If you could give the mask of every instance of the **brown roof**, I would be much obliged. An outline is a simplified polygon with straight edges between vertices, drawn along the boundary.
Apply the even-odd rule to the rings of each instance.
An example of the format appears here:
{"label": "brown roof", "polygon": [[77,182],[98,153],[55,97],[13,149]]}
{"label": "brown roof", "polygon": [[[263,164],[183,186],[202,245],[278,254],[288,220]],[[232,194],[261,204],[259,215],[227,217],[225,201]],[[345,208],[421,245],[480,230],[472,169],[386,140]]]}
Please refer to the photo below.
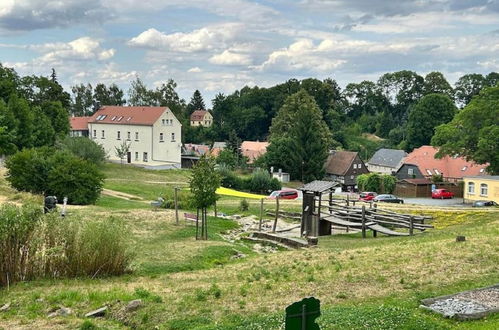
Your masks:
{"label": "brown roof", "polygon": [[[166,110],[168,110],[168,107],[158,107],[136,106],[103,106],[93,115],[88,123],[122,124],[139,125],[153,125]],[[103,118],[100,116],[106,116]],[[96,118],[102,118],[99,120]]]}
{"label": "brown roof", "polygon": [[266,150],[269,144],[268,142],[250,141],[243,141],[241,144],[241,151],[242,155],[248,158],[248,163],[252,164],[254,160],[262,155],[266,153]]}
{"label": "brown roof", "polygon": [[414,185],[424,185],[431,184],[431,181],[425,178],[416,178],[414,179],[406,179],[400,180]]}
{"label": "brown roof", "polygon": [[70,120],[71,130],[76,131],[84,130],[88,130],[88,123],[91,118],[92,117],[71,117]]}
{"label": "brown roof", "polygon": [[330,153],[326,162],[326,171],[328,174],[341,175],[341,176],[345,175],[354,160],[358,154],[357,152],[345,151],[337,151],[335,150]]}
{"label": "brown roof", "polygon": [[200,121],[204,119],[204,117],[208,111],[204,110],[196,110],[191,114],[190,119],[192,121]]}
{"label": "brown roof", "polygon": [[437,148],[430,146],[422,146],[419,148],[415,149],[403,160],[403,164],[411,164],[416,165],[424,176],[430,176],[434,174],[441,174],[446,178],[461,178],[465,176],[483,175],[488,164],[480,165],[473,162],[467,162],[464,158],[455,156],[450,157],[446,156],[440,159],[436,159],[434,157],[438,150]]}

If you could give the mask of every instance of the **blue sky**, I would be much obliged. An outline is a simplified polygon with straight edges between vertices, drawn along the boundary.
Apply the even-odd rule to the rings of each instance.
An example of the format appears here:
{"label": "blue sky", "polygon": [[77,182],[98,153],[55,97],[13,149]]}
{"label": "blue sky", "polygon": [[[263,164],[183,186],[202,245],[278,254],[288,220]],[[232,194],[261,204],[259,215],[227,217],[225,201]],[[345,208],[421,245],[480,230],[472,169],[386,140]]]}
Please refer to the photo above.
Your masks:
{"label": "blue sky", "polygon": [[406,69],[415,71],[423,75],[432,71],[442,71],[452,84],[463,74],[499,71],[499,0],[301,0],[295,1],[273,0],[263,1],[224,0],[0,0],[0,62],[15,69],[22,75],[35,74],[49,75],[52,67],[56,69],[60,81],[65,88],[78,83],[116,83],[126,90],[137,74],[151,88],[172,78],[177,82],[180,95],[188,100],[195,89],[199,89],[207,102],[218,92],[229,93],[246,85],[270,86],[291,78],[334,78],[343,88],[347,83],[377,79],[382,73]]}

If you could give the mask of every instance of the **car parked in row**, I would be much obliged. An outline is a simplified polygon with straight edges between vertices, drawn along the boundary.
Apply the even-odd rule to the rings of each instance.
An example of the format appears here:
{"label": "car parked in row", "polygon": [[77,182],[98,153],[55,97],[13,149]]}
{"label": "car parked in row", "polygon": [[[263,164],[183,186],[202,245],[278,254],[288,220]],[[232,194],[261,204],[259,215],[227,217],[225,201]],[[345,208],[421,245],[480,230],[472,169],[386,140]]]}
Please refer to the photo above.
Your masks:
{"label": "car parked in row", "polygon": [[298,198],[298,191],[293,189],[284,189],[282,190],[274,191],[270,194],[268,198],[273,199],[279,198],[280,199],[288,199],[293,200]]}
{"label": "car parked in row", "polygon": [[436,189],[432,191],[432,199],[450,199],[454,197],[454,193],[451,192],[445,189]]}
{"label": "car parked in row", "polygon": [[395,196],[396,195],[386,194],[376,196],[373,200],[375,202],[381,202],[394,203],[403,204],[404,202],[404,200]]}
{"label": "car parked in row", "polygon": [[377,195],[377,193],[375,192],[361,192],[359,196],[359,200],[362,201],[372,201]]}

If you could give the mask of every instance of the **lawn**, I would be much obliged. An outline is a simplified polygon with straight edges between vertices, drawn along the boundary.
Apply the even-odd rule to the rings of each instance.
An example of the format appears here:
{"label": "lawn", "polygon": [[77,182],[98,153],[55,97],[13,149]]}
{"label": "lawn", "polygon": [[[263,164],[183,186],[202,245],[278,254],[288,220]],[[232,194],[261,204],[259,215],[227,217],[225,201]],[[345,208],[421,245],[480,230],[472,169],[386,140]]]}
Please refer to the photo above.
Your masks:
{"label": "lawn", "polygon": [[[0,328],[42,328],[122,329],[126,328],[149,329],[156,327],[162,329],[282,329],[283,313],[286,306],[307,296],[314,296],[321,300],[323,314],[318,320],[323,329],[460,329],[498,329],[499,319],[497,315],[479,321],[461,322],[441,318],[418,308],[420,299],[499,283],[499,212],[466,211],[453,213],[434,211],[436,229],[411,237],[383,237],[363,239],[356,234],[322,237],[317,248],[263,254],[253,251],[252,244],[242,241],[228,242],[219,234],[239,227],[231,220],[209,218],[209,241],[194,240],[195,226],[182,219],[179,226],[175,224],[174,212],[170,210],[152,210],[148,203],[104,195],[95,206],[70,208],[70,216],[77,213],[89,218],[115,216],[123,218],[131,229],[135,256],[132,273],[119,277],[42,280],[20,283],[0,291],[0,307],[9,301],[12,305],[8,312],[0,312]],[[146,198],[155,194],[152,181],[171,187],[187,180],[188,171],[150,171],[111,164],[104,168],[108,174],[107,188],[122,176],[131,181],[122,181],[119,191],[129,193],[139,186],[145,190],[136,195]],[[248,211],[238,211],[239,200],[225,197],[219,201],[219,210],[229,213],[259,214],[259,201],[252,202]],[[0,194],[7,200],[15,196],[18,203],[26,199],[38,200],[26,194],[17,195],[0,180]],[[111,311],[102,319],[84,319],[84,313],[107,304]],[[59,306],[71,307],[73,314],[66,317],[47,318],[48,312]],[[122,308],[132,299],[143,299],[143,307],[134,312],[125,313]],[[284,209],[299,210],[299,203],[283,204]],[[466,242],[455,242],[456,235],[466,235]],[[267,200],[265,208],[272,209],[276,204]],[[239,253],[245,258],[232,258]]]}

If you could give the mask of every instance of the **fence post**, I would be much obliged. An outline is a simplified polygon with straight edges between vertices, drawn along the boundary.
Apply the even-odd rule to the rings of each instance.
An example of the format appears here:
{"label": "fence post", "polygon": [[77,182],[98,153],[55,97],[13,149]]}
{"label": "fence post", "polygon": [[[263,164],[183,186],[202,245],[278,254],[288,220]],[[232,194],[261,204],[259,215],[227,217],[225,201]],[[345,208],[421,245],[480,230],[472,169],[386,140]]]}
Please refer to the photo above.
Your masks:
{"label": "fence post", "polygon": [[412,215],[410,218],[410,223],[409,232],[410,236],[413,236],[414,222],[414,218]]}
{"label": "fence post", "polygon": [[259,228],[260,233],[262,230],[263,215],[264,205],[264,201],[263,197],[260,201],[260,211]]}
{"label": "fence post", "polygon": [[175,187],[174,190],[174,195],[175,209],[176,225],[179,225],[178,207],[178,197],[177,192],[179,188],[177,187]]}
{"label": "fence post", "polygon": [[214,207],[214,214],[215,218],[218,218],[217,213],[217,203],[215,200]]}
{"label": "fence post", "polygon": [[347,193],[346,205],[349,206],[349,196]]}
{"label": "fence post", "polygon": [[365,223],[366,219],[365,212],[365,205],[363,205],[362,208],[362,237],[365,238],[366,238],[366,228]]}
{"label": "fence post", "polygon": [[272,232],[275,233],[278,219],[279,211],[279,196],[277,196],[276,199],[276,209],[275,218],[273,226]]}

